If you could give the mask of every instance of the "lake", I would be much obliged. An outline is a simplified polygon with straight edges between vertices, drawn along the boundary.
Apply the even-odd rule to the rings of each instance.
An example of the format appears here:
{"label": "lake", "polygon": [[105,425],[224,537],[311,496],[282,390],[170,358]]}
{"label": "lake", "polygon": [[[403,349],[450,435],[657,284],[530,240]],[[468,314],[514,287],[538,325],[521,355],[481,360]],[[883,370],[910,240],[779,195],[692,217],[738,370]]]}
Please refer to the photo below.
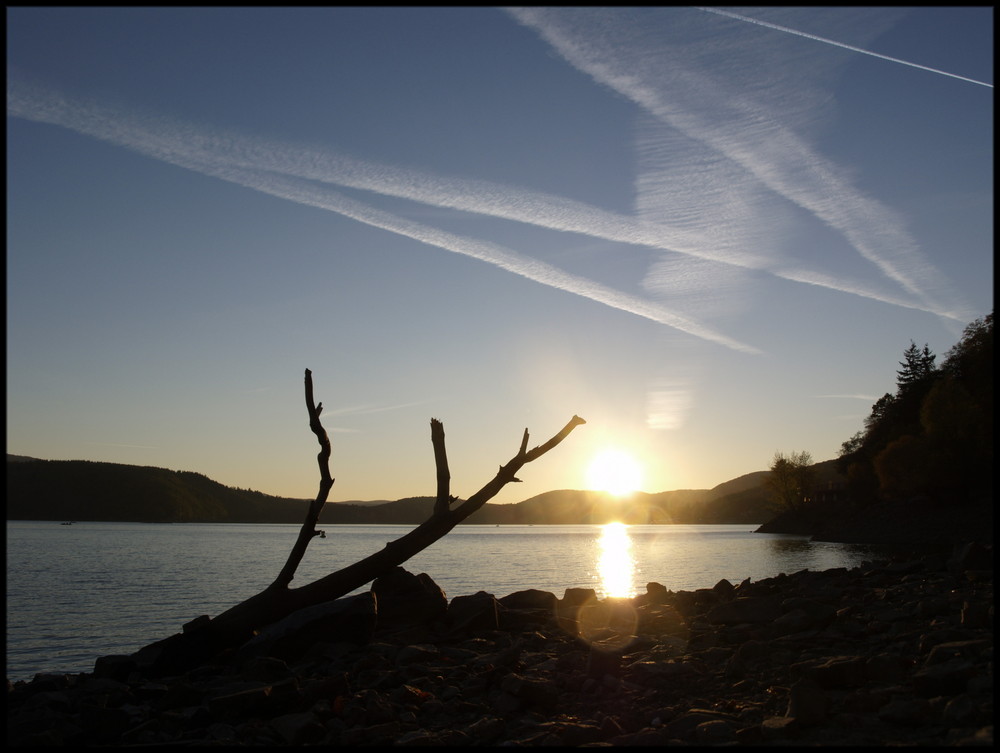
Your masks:
{"label": "lake", "polygon": [[[298,534],[299,525],[233,524],[169,524],[7,521],[7,679],[26,680],[41,672],[66,673],[91,672],[97,656],[131,653],[149,643],[180,631],[182,624],[202,614],[214,616],[266,587],[279,572]],[[756,581],[783,573],[855,566],[874,557],[871,546],[809,541],[805,536],[752,533],[753,525],[615,525],[460,526],[403,565],[408,571],[428,573],[450,598],[483,590],[498,597],[529,588],[551,591],[561,598],[567,587],[594,587],[599,597],[644,594],[646,583],[655,581],[674,591],[710,587],[725,577],[735,585],[748,577]],[[303,585],[377,551],[415,526],[373,525],[321,526],[328,536],[313,539],[292,585]]]}

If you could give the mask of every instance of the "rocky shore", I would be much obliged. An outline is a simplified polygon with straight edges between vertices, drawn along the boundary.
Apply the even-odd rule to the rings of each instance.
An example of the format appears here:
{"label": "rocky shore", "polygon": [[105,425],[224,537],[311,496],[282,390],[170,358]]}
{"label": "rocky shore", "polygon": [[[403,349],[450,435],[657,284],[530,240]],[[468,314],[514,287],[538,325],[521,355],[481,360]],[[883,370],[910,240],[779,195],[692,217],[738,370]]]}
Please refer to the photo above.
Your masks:
{"label": "rocky shore", "polygon": [[545,591],[524,591],[497,598],[485,592],[448,599],[429,577],[400,570],[374,583],[371,592],[291,616],[216,663],[177,675],[157,668],[155,646],[131,656],[101,657],[90,674],[36,676],[32,682],[8,683],[7,742],[11,745],[133,746],[238,745],[432,745],[593,746],[684,745],[993,745],[993,545],[966,544],[946,554],[865,563],[861,568],[797,572],[755,582],[720,582],[712,588],[672,592],[653,582],[637,598],[596,600],[592,591],[571,588],[560,597]]}

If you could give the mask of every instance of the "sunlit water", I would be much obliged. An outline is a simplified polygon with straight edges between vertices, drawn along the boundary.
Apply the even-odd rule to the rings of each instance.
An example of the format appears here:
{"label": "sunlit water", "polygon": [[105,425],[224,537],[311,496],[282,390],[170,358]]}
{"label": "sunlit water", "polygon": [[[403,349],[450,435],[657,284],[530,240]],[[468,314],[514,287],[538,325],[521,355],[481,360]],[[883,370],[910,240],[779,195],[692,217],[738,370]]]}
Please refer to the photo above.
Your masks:
{"label": "sunlit water", "polygon": [[[130,652],[178,631],[182,624],[201,614],[215,615],[266,587],[279,571],[298,533],[298,525],[74,523],[10,521],[7,525],[7,678],[28,680],[37,672],[90,672],[97,656]],[[567,587],[594,588],[599,597],[644,594],[646,583],[655,581],[674,591],[710,587],[724,578],[736,584],[748,577],[758,580],[783,573],[853,566],[873,557],[869,547],[810,541],[803,536],[752,534],[752,525],[624,525],[460,526],[403,565],[412,572],[427,572],[450,598],[483,590],[499,597],[528,588],[550,591],[561,597]],[[302,585],[373,553],[414,527],[410,526],[323,526],[328,537],[313,539],[292,586]]]}

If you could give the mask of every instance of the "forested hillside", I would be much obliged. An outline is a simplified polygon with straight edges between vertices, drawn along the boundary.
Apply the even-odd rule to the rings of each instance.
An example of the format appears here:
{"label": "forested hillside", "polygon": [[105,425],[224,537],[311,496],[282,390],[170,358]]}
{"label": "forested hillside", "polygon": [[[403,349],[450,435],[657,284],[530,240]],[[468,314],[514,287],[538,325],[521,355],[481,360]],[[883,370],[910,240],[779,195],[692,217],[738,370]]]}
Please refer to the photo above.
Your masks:
{"label": "forested hillside", "polygon": [[880,501],[904,501],[920,497],[945,507],[980,502],[992,497],[993,475],[993,313],[967,325],[961,340],[947,352],[940,366],[926,345],[921,349],[912,341],[900,360],[895,393],[886,393],[873,406],[864,429],[843,444],[838,467],[849,480],[853,502],[862,505]]}
{"label": "forested hillside", "polygon": [[[85,461],[51,461],[9,456],[7,467],[7,518],[17,520],[74,520],[162,522],[302,523],[308,501],[276,497],[253,491],[226,487],[200,474],[160,468]],[[632,523],[761,523],[769,518],[769,503],[760,484],[763,470],[722,484],[711,490],[682,490],[650,494],[638,492],[621,501],[605,493],[573,490],[550,491],[516,504],[487,504],[465,521],[470,524],[558,524],[603,523],[615,520]],[[360,503],[327,503],[320,516],[320,524],[418,524],[429,518],[433,505],[432,497],[413,497],[380,504]]]}
{"label": "forested hillside", "polygon": [[34,520],[79,520],[157,522],[250,522],[301,523],[308,505],[307,501],[274,497],[257,492],[226,487],[198,473],[151,467],[84,461],[29,460],[22,458],[7,463],[7,519]]}

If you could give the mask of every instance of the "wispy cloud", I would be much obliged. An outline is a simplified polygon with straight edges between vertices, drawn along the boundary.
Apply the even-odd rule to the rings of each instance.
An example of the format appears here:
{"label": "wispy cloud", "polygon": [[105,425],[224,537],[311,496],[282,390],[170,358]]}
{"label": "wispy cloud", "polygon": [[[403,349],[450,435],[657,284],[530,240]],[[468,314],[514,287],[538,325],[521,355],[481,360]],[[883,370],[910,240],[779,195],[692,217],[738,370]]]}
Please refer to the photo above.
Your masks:
{"label": "wispy cloud", "polygon": [[[726,334],[719,322],[738,309],[757,272],[967,321],[968,311],[938,303],[931,285],[942,278],[924,260],[899,219],[890,210],[856,191],[838,168],[814,153],[767,104],[768,98],[712,74],[695,55],[693,60],[639,34],[627,24],[628,11],[598,9],[593,17],[573,8],[512,11],[514,17],[537,31],[573,65],[634,101],[650,114],[652,123],[638,133],[637,212],[632,216],[521,187],[430,174],[353,158],[327,150],[274,142],[66,96],[10,75],[8,82],[8,114],[59,125],[164,161],[291,201],[328,210],[423,243],[475,258],[517,275],[665,325],[728,348],[755,354],[757,349]],[[382,209],[333,188],[349,188],[450,210],[463,211],[657,250],[643,285],[649,297],[627,293],[486,240],[456,234]],[[796,207],[805,208],[817,219],[840,232],[858,252],[884,274],[887,285],[826,272],[781,250],[783,235]]]}
{"label": "wispy cloud", "polygon": [[[622,230],[597,231],[584,218],[596,217],[610,226],[623,224],[619,218],[602,218],[594,208],[559,199],[482,184],[444,183],[438,179],[398,170],[394,171],[336,155],[309,152],[177,123],[162,117],[150,117],[98,103],[80,101],[16,80],[8,82],[8,113],[13,116],[59,125],[164,161],[298,203],[318,207],[447,250],[473,257],[525,278],[643,317],[732,349],[755,354],[758,350],[657,302],[620,291],[491,242],[450,233],[377,208],[330,189],[323,181],[470,211],[526,221],[556,229],[607,236]],[[477,189],[478,202],[471,203],[463,197],[463,186]],[[540,215],[536,206],[547,201],[549,211]],[[565,220],[568,212],[578,221],[574,223]]]}
{"label": "wispy cloud", "polygon": [[[746,70],[789,68],[774,45],[744,44],[730,34],[720,38],[702,23],[698,28],[698,50],[681,35],[695,36],[689,24],[671,38],[647,34],[633,14],[657,12],[609,9],[533,8],[509,10],[514,18],[534,30],[575,68],[626,97],[674,132],[671,137],[689,142],[670,152],[655,141],[665,136],[648,131],[638,147],[652,153],[651,163],[641,167],[637,185],[642,216],[665,226],[682,222],[693,237],[700,234],[714,238],[728,258],[737,242],[748,242],[751,269],[762,266],[778,276],[925,310],[956,321],[968,320],[968,308],[951,302],[957,297],[922,253],[898,214],[854,185],[846,170],[814,150],[795,128],[807,126],[817,92],[816,82],[789,80],[789,74],[748,80]],[[761,249],[754,239],[774,241],[787,214],[776,198],[787,201],[841,235],[855,252],[873,265],[898,291],[894,297],[876,289],[869,283],[841,279],[796,262],[760,265]],[[694,154],[687,176],[699,175],[702,182],[693,187],[678,178],[677,158]],[[652,269],[647,287],[655,290],[662,282],[669,288],[669,277]],[[816,68],[826,77],[834,62],[824,61]],[[667,168],[656,165],[658,155],[672,164]],[[700,214],[691,210],[700,201]]]}

